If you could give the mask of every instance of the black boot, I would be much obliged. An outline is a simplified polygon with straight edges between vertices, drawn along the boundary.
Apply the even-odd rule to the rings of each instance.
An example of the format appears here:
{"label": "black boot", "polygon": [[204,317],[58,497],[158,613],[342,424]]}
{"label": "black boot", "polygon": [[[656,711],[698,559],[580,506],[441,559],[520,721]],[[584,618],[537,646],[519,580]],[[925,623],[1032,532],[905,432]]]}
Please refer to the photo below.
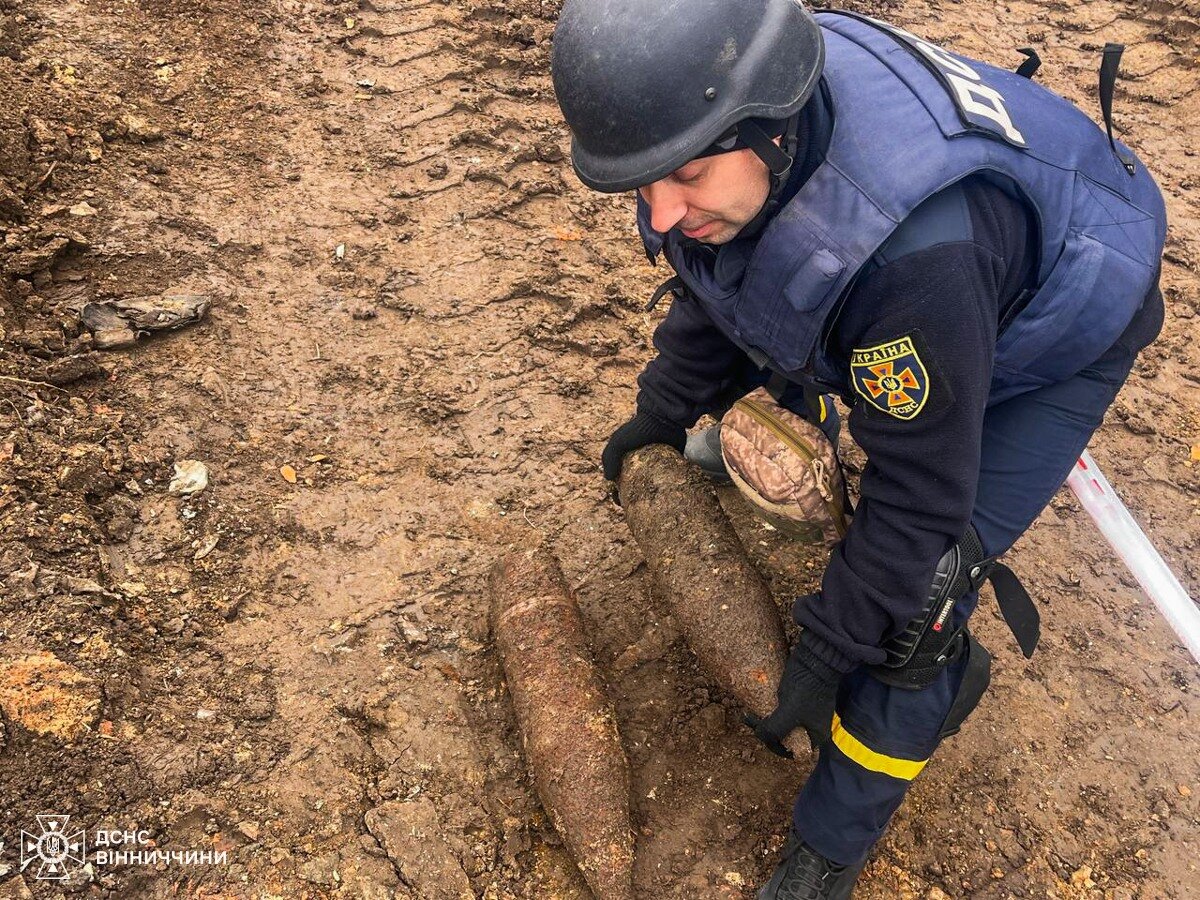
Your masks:
{"label": "black boot", "polygon": [[863,867],[863,863],[853,866],[841,866],[823,857],[793,834],[784,853],[784,858],[778,866],[766,886],[760,890],[757,900],[849,900],[854,885]]}
{"label": "black boot", "polygon": [[685,458],[697,465],[717,484],[729,484],[732,480],[729,475],[723,458],[720,439],[721,424],[717,424],[704,429],[688,436],[684,452]]}

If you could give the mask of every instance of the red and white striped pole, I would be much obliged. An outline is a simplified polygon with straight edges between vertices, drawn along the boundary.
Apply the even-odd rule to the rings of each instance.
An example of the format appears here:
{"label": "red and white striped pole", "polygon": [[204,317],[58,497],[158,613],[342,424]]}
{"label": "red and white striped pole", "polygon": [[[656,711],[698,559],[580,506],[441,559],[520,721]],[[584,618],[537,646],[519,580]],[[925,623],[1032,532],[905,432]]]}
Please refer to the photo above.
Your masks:
{"label": "red and white striped pole", "polygon": [[1155,604],[1195,659],[1200,664],[1200,611],[1117,495],[1086,449],[1068,477],[1067,483],[1093,521],[1149,597]]}

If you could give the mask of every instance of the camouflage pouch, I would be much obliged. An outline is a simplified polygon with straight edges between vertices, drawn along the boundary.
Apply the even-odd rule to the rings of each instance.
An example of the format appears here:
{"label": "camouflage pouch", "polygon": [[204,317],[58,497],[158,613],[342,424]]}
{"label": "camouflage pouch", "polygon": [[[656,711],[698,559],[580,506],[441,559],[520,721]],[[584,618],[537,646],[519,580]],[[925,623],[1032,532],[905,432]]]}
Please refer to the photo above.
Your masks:
{"label": "camouflage pouch", "polygon": [[764,388],[759,388],[735,403],[721,420],[721,445],[723,458],[730,476],[739,489],[757,508],[765,519],[780,530],[802,541],[834,545],[845,535],[849,521],[844,505],[843,475],[834,447],[819,428],[778,404]]}

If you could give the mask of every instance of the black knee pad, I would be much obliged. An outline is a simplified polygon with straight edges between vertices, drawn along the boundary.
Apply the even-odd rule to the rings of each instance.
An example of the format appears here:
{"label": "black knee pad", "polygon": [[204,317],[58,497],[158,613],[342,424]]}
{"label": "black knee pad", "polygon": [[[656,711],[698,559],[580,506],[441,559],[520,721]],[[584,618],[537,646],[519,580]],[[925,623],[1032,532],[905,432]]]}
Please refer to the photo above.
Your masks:
{"label": "black knee pad", "polygon": [[987,559],[974,528],[969,528],[967,534],[939,560],[926,601],[920,614],[907,624],[904,630],[887,641],[882,647],[887,655],[883,663],[870,669],[874,677],[892,686],[916,690],[930,685],[943,670],[965,652],[968,635],[965,626],[953,627],[950,621],[954,606],[971,591],[977,590],[987,577],[994,561]]}
{"label": "black knee pad", "polygon": [[900,632],[882,645],[887,655],[884,662],[870,670],[874,678],[896,687],[918,690],[931,684],[945,668],[965,652],[972,639],[964,624],[955,629],[950,623],[954,606],[965,596],[991,580],[1001,612],[1027,658],[1032,656],[1040,635],[1040,618],[1036,607],[1015,574],[992,556],[987,556],[975,528],[969,526],[963,538],[940,559],[922,612]]}

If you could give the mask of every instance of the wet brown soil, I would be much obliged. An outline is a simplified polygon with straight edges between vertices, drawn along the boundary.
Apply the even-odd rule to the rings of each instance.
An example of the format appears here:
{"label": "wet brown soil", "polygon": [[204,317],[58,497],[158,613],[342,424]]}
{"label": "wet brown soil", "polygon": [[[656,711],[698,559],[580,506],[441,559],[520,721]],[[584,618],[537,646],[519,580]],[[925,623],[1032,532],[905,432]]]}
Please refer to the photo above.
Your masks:
{"label": "wet brown soil", "polygon": [[[592,195],[575,180],[547,73],[554,0],[0,0],[0,693],[47,698],[50,720],[5,707],[0,735],[0,897],[392,898],[434,897],[583,898],[584,888],[530,783],[487,623],[487,570],[506,548],[546,541],[561,561],[610,689],[632,774],[637,886],[644,897],[749,898],[772,866],[803,771],[760,748],[741,724],[739,707],[701,671],[660,599],[597,467],[604,438],[629,412],[657,319],[641,307],[660,278],[636,245],[631,198]],[[1027,664],[985,604],[978,632],[996,654],[993,688],[976,714],[927,769],[867,869],[860,896],[883,898],[1190,898],[1198,895],[1198,670],[1065,492],[1016,548],[1011,561],[1043,604],[1043,650]],[[1107,39],[1128,44],[1116,127],[1161,178],[1173,220],[1163,275],[1169,310],[1163,337],[1144,355],[1092,451],[1193,595],[1200,595],[1200,393],[1200,226],[1197,218],[1200,7],[1145,0],[986,3],[909,0],[864,8],[973,55],[1015,65],[1019,46],[1037,45],[1045,62],[1038,78],[1094,113],[1097,53]],[[19,872],[19,833],[52,812],[89,831],[143,829],[158,849],[226,851],[226,865],[92,865],[62,884]],[[213,304],[205,322],[119,351],[95,352],[76,321],[83,302],[167,293],[206,294]],[[744,542],[780,600],[816,585],[821,561],[761,526],[735,497],[724,496]],[[167,493],[175,460],[205,462],[210,486],[189,498]]]}

